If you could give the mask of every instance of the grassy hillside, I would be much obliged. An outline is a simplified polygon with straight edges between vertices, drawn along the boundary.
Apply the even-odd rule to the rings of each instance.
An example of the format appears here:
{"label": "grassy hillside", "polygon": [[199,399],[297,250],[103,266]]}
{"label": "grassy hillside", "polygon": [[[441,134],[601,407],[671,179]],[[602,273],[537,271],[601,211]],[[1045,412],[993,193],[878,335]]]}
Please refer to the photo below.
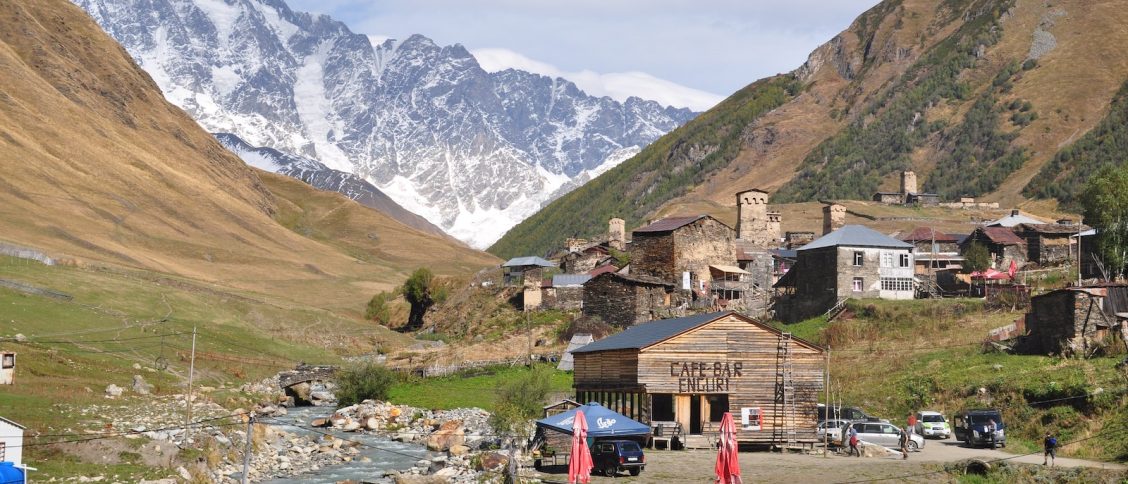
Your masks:
{"label": "grassy hillside", "polygon": [[[1128,76],[1128,56],[1114,46],[1128,41],[1128,33],[1119,27],[1128,21],[1128,11],[1117,1],[1016,2],[1011,0],[885,0],[856,19],[847,29],[814,51],[805,64],[789,74],[799,86],[780,105],[740,125],[715,126],[718,134],[740,132],[736,150],[728,150],[692,177],[678,180],[679,186],[654,187],[652,192],[623,190],[623,181],[645,184],[654,168],[640,169],[639,158],[661,160],[669,172],[678,173],[685,157],[678,150],[706,148],[708,132],[674,131],[613,173],[619,184],[592,184],[599,189],[563,198],[509,232],[491,250],[496,254],[541,253],[572,235],[588,235],[605,231],[606,217],[590,216],[584,201],[600,208],[611,197],[618,215],[635,223],[660,215],[697,213],[708,207],[732,207],[734,193],[754,187],[771,191],[777,203],[802,203],[828,198],[869,199],[874,191],[897,190],[899,170],[912,169],[918,174],[919,189],[936,192],[948,199],[968,195],[1045,215],[1057,211],[1056,201],[1068,202],[1070,186],[1061,189],[1025,187],[1061,150],[1084,135],[1109,113],[1108,105]],[[724,103],[700,117],[704,122],[732,108]],[[1027,199],[1033,195],[1056,197],[1050,202]],[[648,198],[654,192],[666,194],[665,201]]]}
{"label": "grassy hillside", "polygon": [[[1000,407],[1008,426],[1008,451],[1027,452],[1039,450],[1040,436],[1049,429],[1065,442],[1091,436],[1122,424],[1128,417],[1128,373],[1116,366],[1125,355],[1121,345],[1110,355],[1084,360],[1045,356],[1011,355],[986,349],[982,343],[988,330],[1009,323],[1021,316],[1020,312],[985,310],[980,300],[925,300],[906,302],[867,300],[850,304],[851,316],[830,323],[817,319],[784,327],[799,336],[831,346],[832,398],[901,424],[912,410],[937,410],[949,415],[964,408]],[[1063,447],[1061,455],[1099,460],[1122,461],[1128,458],[1128,435],[1120,434],[1111,438],[1090,440]]]}
{"label": "grassy hillside", "polygon": [[1076,207],[1078,197],[1083,191],[1085,181],[1105,166],[1119,166],[1126,162],[1125,153],[1128,149],[1128,83],[1125,83],[1112,102],[1108,113],[1094,129],[1073,143],[1061,149],[1027,186],[1023,193],[1033,197],[1056,199],[1069,206]]}
{"label": "grassy hillside", "polygon": [[494,258],[445,238],[423,233],[339,196],[321,193],[303,184],[253,170],[224,148],[182,111],[166,102],[154,82],[81,9],[63,0],[6,1],[0,12],[0,31],[21,33],[0,38],[0,169],[0,241],[39,249],[58,259],[162,272],[235,289],[277,295],[312,304],[361,307],[376,289],[397,283],[410,270],[426,264],[443,273],[460,274],[497,262]]}

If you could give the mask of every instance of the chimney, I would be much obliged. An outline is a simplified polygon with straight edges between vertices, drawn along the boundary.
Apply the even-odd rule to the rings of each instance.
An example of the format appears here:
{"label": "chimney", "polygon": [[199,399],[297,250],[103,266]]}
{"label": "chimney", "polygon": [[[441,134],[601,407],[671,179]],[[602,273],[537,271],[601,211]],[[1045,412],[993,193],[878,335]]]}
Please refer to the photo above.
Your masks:
{"label": "chimney", "polygon": [[618,218],[613,218],[609,220],[608,236],[609,246],[616,250],[622,251],[625,247],[625,220]]}
{"label": "chimney", "polygon": [[1013,216],[1019,216],[1020,214],[1020,210],[1018,209],[1012,209],[1010,215]]}
{"label": "chimney", "polygon": [[823,235],[829,234],[845,225],[845,219],[846,209],[844,206],[834,203],[823,207]]}
{"label": "chimney", "polygon": [[915,173],[912,171],[903,171],[901,179],[901,193],[903,197],[908,195],[917,193],[917,179]]}

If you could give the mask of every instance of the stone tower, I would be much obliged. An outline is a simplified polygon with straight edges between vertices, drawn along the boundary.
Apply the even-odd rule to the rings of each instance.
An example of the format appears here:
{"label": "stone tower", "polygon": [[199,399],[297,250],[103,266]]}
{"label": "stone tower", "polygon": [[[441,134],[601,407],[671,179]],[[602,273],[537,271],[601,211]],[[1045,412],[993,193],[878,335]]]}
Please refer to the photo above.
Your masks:
{"label": "stone tower", "polygon": [[901,178],[901,193],[902,197],[907,197],[908,194],[918,193],[916,174],[912,171],[903,171]]}
{"label": "stone tower", "polygon": [[736,230],[738,239],[750,241],[753,246],[765,249],[776,248],[779,244],[781,214],[773,212],[768,213],[768,193],[758,188],[736,193],[738,213],[738,218]]}
{"label": "stone tower", "polygon": [[834,203],[823,207],[823,236],[838,229],[845,225],[846,208],[840,204]]}
{"label": "stone tower", "polygon": [[620,251],[625,250],[625,220],[618,218],[613,218],[609,220],[608,237],[609,246],[614,249]]}

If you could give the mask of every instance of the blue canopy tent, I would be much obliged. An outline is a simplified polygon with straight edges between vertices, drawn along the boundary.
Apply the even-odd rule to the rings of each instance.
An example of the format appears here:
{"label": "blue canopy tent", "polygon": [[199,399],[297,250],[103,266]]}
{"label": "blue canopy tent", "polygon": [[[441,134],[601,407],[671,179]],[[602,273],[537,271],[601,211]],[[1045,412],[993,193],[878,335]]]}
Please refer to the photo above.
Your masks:
{"label": "blue canopy tent", "polygon": [[25,480],[24,470],[17,468],[15,468],[13,462],[0,462],[0,484],[23,484]]}
{"label": "blue canopy tent", "polygon": [[556,431],[571,435],[576,412],[583,411],[588,425],[588,438],[599,438],[625,436],[644,436],[650,434],[652,428],[619,413],[606,408],[597,403],[594,402],[536,421],[537,427]]}

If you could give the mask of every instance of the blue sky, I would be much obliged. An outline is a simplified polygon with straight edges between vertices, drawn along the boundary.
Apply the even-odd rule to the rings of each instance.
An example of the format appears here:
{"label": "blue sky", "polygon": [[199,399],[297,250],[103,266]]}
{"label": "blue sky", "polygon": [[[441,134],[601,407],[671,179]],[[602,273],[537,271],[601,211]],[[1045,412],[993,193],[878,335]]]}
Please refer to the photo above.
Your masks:
{"label": "blue sky", "polygon": [[442,45],[460,43],[474,53],[487,71],[514,67],[569,79],[590,93],[622,99],[632,95],[702,110],[757,79],[796,68],[804,62],[809,52],[847,27],[857,15],[876,4],[878,0],[576,0],[552,2],[539,0],[287,0],[292,9],[328,14],[348,25],[354,32],[366,34],[377,40],[422,34]]}

